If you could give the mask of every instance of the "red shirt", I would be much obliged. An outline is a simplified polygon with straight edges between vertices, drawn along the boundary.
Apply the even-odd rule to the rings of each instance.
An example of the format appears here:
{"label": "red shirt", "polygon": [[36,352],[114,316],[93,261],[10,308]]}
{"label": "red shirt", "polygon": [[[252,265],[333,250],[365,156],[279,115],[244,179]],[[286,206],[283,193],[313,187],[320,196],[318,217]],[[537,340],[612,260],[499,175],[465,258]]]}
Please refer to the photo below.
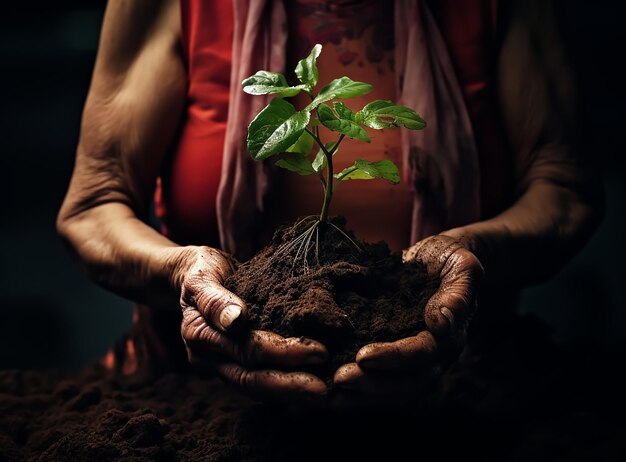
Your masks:
{"label": "red shirt", "polygon": [[[188,75],[187,107],[180,129],[178,139],[164,167],[156,197],[157,215],[162,221],[164,234],[181,244],[199,244],[219,247],[215,201],[220,179],[223,145],[227,119],[233,26],[232,2],[228,0],[181,0],[182,44]],[[498,0],[441,0],[432,4],[432,10],[448,48],[465,98],[474,129],[481,167],[481,196],[483,218],[494,216],[510,204],[513,196],[513,163],[500,122],[495,80],[498,50]]]}

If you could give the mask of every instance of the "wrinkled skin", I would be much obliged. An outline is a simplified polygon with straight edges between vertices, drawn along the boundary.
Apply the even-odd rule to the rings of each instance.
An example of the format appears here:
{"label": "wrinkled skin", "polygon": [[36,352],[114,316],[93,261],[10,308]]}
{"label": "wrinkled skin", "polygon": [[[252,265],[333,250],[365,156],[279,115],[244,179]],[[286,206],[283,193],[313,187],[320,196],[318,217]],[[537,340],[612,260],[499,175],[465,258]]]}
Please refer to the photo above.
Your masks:
{"label": "wrinkled skin", "polygon": [[382,342],[365,345],[357,353],[355,362],[343,365],[336,372],[333,380],[338,390],[334,403],[340,405],[354,406],[375,404],[381,406],[402,405],[416,401],[422,391],[432,384],[459,355],[464,348],[468,323],[475,310],[478,290],[483,278],[483,268],[477,257],[458,241],[448,236],[437,235],[424,239],[403,252],[404,261],[420,261],[425,265],[429,274],[441,280],[439,288],[429,300],[425,308],[425,322],[428,329],[410,337],[391,342]]}
{"label": "wrinkled skin", "polygon": [[[223,280],[234,271],[232,260],[221,252],[204,247],[187,259],[181,274],[181,304],[183,315],[181,330],[190,363],[198,368],[213,370],[254,398],[274,402],[305,404],[322,404],[328,392],[326,385],[319,377],[307,372],[296,372],[327,361],[328,353],[323,345],[312,340],[297,338],[285,338],[272,332],[245,329],[247,310],[244,301],[222,286]],[[330,405],[339,407],[404,405],[416,400],[422,390],[431,385],[458,356],[464,347],[468,323],[475,309],[478,290],[484,271],[477,258],[458,241],[450,237],[438,235],[420,241],[403,253],[404,261],[421,261],[431,275],[442,282],[425,307],[425,321],[428,329],[414,336],[391,342],[373,343],[365,346],[357,353],[355,362],[343,365],[335,373],[333,381],[338,392],[330,395]]]}
{"label": "wrinkled skin", "polygon": [[190,257],[181,274],[181,304],[183,317],[181,331],[190,363],[200,369],[211,369],[252,397],[258,399],[288,403],[295,401],[299,403],[314,403],[322,400],[327,392],[325,382],[311,373],[298,372],[298,368],[319,364],[327,360],[328,354],[324,346],[316,341],[300,338],[285,338],[271,332],[255,330],[249,331],[243,327],[247,316],[246,304],[241,299],[222,286],[224,280],[233,270],[233,264],[229,257],[211,248],[201,247]]}
{"label": "wrinkled skin", "polygon": [[[208,247],[181,246],[148,226],[149,206],[156,183],[188,102],[186,66],[180,51],[180,5],[176,0],[109,2],[102,29],[100,47],[83,116],[74,172],[57,220],[57,230],[91,278],[106,289],[157,310],[177,310],[181,298],[184,319],[181,329],[191,363],[217,371],[225,378],[258,398],[292,400],[323,397],[327,389],[318,377],[300,371],[326,357],[323,345],[284,338],[263,331],[244,334],[236,326],[246,323],[245,303],[220,285],[231,269],[226,256]],[[513,176],[516,199],[482,221],[467,224],[416,244],[405,253],[405,259],[419,258],[443,283],[426,308],[427,330],[413,337],[390,343],[366,345],[351,362],[336,372],[335,385],[352,398],[362,397],[379,403],[410,400],[455,358],[464,345],[466,325],[473,311],[482,274],[481,262],[488,270],[489,285],[521,286],[550,278],[587,240],[603,216],[602,183],[577,143],[580,130],[574,117],[578,92],[558,40],[550,11],[542,11],[550,2],[518,2],[498,55],[497,80],[499,109],[514,155],[514,171],[501,173]],[[534,19],[544,18],[542,31]]]}

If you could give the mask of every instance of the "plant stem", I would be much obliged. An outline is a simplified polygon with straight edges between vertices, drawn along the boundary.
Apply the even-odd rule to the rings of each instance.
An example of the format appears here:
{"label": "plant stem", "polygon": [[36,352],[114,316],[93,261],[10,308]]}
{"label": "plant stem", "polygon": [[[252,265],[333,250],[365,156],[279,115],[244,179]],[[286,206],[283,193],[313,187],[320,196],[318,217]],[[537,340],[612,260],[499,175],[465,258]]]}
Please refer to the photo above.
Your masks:
{"label": "plant stem", "polygon": [[333,155],[337,150],[342,140],[344,139],[345,135],[341,134],[338,140],[330,151],[327,150],[324,144],[319,138],[317,126],[314,133],[306,127],[305,130],[311,135],[326,157],[327,163],[327,175],[325,183],[322,177],[322,182],[324,189],[324,200],[319,222],[323,223],[327,223],[328,211],[332,197],[333,191],[333,166],[332,159]]}
{"label": "plant stem", "polygon": [[343,171],[337,176],[337,180],[341,181],[347,176],[358,169],[358,167],[352,167]]}
{"label": "plant stem", "polygon": [[333,171],[332,156],[327,152],[325,148],[322,148],[327,159],[327,180],[324,189],[324,200],[322,210],[320,216],[320,223],[326,223],[327,219],[329,206],[332,198],[333,188]]}
{"label": "plant stem", "polygon": [[342,133],[339,138],[331,150],[330,149],[329,155],[333,156],[339,147],[340,144],[345,137],[344,133],[343,135]]}
{"label": "plant stem", "polygon": [[333,164],[332,160],[334,154],[337,150],[345,135],[342,133],[338,140],[330,151],[326,150],[323,144],[320,145],[327,159],[327,180],[324,186],[324,201],[322,210],[320,216],[320,222],[326,223],[327,219],[329,206],[332,198],[334,186],[333,169]]}
{"label": "plant stem", "polygon": [[324,145],[318,135],[318,127],[313,128],[316,131],[312,131],[307,127],[306,126],[305,130],[314,140],[323,151],[325,154],[329,151],[326,150]]}

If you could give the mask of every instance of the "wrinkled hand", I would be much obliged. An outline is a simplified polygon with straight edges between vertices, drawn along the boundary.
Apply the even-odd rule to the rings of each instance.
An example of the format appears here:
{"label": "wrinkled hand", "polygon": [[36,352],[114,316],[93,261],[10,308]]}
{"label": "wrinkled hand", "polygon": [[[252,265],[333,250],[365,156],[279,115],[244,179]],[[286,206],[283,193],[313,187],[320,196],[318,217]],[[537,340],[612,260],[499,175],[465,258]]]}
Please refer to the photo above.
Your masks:
{"label": "wrinkled hand", "polygon": [[418,399],[421,392],[433,382],[460,354],[465,344],[467,325],[475,309],[478,288],[483,278],[483,268],[475,255],[452,237],[438,235],[424,239],[403,252],[404,261],[420,261],[425,265],[429,276],[440,280],[440,286],[427,302],[424,313],[427,329],[414,336],[391,342],[372,343],[361,348],[356,355],[356,362],[343,365],[335,373],[334,382],[340,391],[339,397],[342,404],[357,405],[373,405],[405,404]]}
{"label": "wrinkled hand", "polygon": [[222,286],[223,282],[233,272],[233,262],[228,256],[208,247],[191,247],[179,279],[181,287],[181,303],[183,318],[181,328],[182,337],[185,343],[190,363],[198,368],[208,368],[215,371],[227,381],[232,383],[254,398],[272,401],[289,402],[299,402],[317,401],[325,396],[327,387],[321,379],[310,373],[298,372],[299,368],[319,364],[326,361],[328,354],[324,346],[316,341],[298,338],[285,338],[274,333],[263,331],[251,331],[246,328],[247,310],[244,301]]}

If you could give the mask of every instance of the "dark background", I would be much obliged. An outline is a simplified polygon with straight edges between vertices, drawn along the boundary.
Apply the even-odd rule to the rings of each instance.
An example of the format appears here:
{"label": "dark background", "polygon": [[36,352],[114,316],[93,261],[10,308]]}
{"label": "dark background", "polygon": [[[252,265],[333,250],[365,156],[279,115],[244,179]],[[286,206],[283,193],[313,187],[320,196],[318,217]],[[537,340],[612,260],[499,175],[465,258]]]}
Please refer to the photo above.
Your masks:
{"label": "dark background", "polygon": [[[37,368],[54,366],[75,369],[101,356],[110,344],[128,328],[131,318],[131,304],[97,287],[89,281],[69,256],[54,230],[54,221],[71,173],[82,107],[89,83],[105,1],[76,1],[15,8],[3,6],[0,25],[0,195],[5,199],[0,224],[0,368]],[[590,3],[578,0],[560,2],[564,34],[568,40],[572,63],[582,84],[587,123],[585,127],[591,156],[604,166],[607,200],[607,213],[603,224],[582,252],[551,282],[528,290],[523,294],[522,311],[537,314],[552,326],[557,341],[563,344],[612,345],[626,341],[625,253],[622,245],[626,224],[623,214],[626,185],[622,182],[626,169],[624,158],[624,72],[617,68],[624,55],[624,7],[607,0]]]}

